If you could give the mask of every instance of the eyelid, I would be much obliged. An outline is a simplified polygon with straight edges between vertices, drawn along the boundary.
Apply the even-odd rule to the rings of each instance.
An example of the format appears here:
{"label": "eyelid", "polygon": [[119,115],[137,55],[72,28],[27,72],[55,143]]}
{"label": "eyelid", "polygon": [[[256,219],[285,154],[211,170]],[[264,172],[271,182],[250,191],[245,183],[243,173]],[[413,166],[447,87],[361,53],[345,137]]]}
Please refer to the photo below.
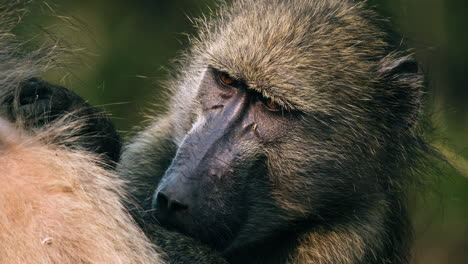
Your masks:
{"label": "eyelid", "polygon": [[[282,106],[275,102],[269,99],[268,99],[264,102],[263,102],[265,106],[268,110],[273,112],[277,112],[282,110]],[[269,106],[270,104],[274,106],[276,108],[273,108]]]}
{"label": "eyelid", "polygon": [[[240,88],[243,86],[243,82],[242,81],[235,78],[229,74],[225,72],[219,70],[215,68],[212,68],[213,73],[215,78],[218,83],[224,87],[231,88]],[[224,83],[221,79],[221,77],[224,73],[226,75],[233,80],[233,82],[232,84],[228,84]]]}
{"label": "eyelid", "polygon": [[[237,79],[225,72],[213,67],[210,67],[216,81],[221,87],[230,88],[244,88],[252,92],[257,95],[256,100],[261,102],[265,108],[267,110],[273,113],[280,112],[285,113],[283,112],[288,112],[294,114],[298,114],[302,112],[292,107],[287,103],[282,103],[272,99],[263,95],[259,92],[255,90],[251,90],[242,80]],[[221,74],[225,74],[231,78],[232,78],[233,82],[232,84],[228,84],[224,83],[221,79]],[[268,101],[270,101],[280,107],[277,110],[275,109],[268,108],[266,105]]]}
{"label": "eyelid", "polygon": [[[282,106],[281,105],[270,98],[264,96],[260,94],[258,94],[256,98],[257,101],[261,102],[263,107],[267,110],[271,112],[275,112],[282,111],[284,110]],[[266,105],[270,102],[271,102],[279,107],[278,109],[272,109]]]}
{"label": "eyelid", "polygon": [[229,75],[228,74],[223,72],[219,72],[218,77],[222,83],[226,85],[231,86],[235,85],[236,80]]}

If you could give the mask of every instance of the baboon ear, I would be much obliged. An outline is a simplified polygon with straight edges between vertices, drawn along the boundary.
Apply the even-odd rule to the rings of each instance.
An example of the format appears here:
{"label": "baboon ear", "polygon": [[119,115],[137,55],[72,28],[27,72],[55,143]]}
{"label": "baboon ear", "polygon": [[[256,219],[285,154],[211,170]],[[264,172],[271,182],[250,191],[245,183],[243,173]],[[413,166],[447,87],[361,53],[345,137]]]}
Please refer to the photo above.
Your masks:
{"label": "baboon ear", "polygon": [[424,82],[423,76],[419,72],[419,66],[415,59],[411,56],[397,56],[400,54],[392,54],[382,59],[378,70],[382,86],[384,89],[381,103],[386,107],[386,113],[384,118],[387,126],[393,129],[400,130],[406,129],[412,127],[419,118],[421,107],[421,99]]}

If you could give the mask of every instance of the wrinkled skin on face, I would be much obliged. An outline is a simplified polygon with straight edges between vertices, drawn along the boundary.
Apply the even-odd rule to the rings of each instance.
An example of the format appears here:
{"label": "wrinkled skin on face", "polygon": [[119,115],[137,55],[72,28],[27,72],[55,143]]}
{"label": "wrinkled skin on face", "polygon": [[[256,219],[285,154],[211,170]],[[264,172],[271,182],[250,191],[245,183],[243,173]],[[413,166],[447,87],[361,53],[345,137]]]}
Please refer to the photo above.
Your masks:
{"label": "wrinkled skin on face", "polygon": [[[232,78],[210,67],[202,78],[197,99],[200,108],[193,126],[183,139],[170,166],[162,178],[153,198],[153,207],[158,220],[183,232],[196,237],[203,241],[221,249],[226,248],[235,238],[248,220],[248,213],[255,205],[255,199],[250,199],[248,194],[267,188],[271,184],[266,174],[266,151],[269,146],[280,145],[288,135],[288,126],[293,127],[301,118],[295,113],[282,110],[280,106],[256,92],[251,90],[243,83],[232,80],[230,84],[221,78]],[[271,203],[268,210],[277,210],[277,205]]]}

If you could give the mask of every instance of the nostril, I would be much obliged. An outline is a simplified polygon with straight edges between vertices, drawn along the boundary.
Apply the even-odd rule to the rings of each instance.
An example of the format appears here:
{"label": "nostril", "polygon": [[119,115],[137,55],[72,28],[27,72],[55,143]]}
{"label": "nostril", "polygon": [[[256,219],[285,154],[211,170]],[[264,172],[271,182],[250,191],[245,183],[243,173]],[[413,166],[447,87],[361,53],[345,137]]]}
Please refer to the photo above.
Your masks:
{"label": "nostril", "polygon": [[157,195],[156,203],[156,207],[160,209],[167,209],[168,207],[169,202],[167,197],[164,193],[160,192]]}
{"label": "nostril", "polygon": [[188,209],[187,205],[175,199],[171,199],[168,195],[162,192],[157,193],[156,202],[156,208],[160,210],[165,210],[174,212],[181,211]]}
{"label": "nostril", "polygon": [[167,190],[167,188],[160,188],[163,190],[158,190],[153,197],[151,214],[160,225],[171,229],[175,229],[181,231],[187,230],[191,223],[190,204],[186,202],[182,202],[185,197],[180,193],[176,193],[171,190]]}
{"label": "nostril", "polygon": [[178,201],[174,200],[170,200],[168,204],[168,206],[169,210],[176,211],[182,211],[188,209],[188,206]]}

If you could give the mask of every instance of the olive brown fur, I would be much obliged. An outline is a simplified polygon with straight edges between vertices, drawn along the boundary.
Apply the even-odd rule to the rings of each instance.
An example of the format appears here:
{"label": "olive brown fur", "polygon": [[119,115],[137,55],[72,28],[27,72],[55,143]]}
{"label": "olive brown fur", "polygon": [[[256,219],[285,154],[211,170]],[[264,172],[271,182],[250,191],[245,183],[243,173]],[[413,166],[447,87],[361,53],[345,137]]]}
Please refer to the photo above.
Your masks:
{"label": "olive brown fur", "polygon": [[[199,33],[191,39],[192,47],[180,58],[178,74],[167,84],[172,93],[167,113],[157,117],[125,147],[118,172],[133,183],[133,193],[143,208],[143,218],[147,226],[152,217],[148,212],[154,212],[158,221],[213,247],[232,263],[409,263],[412,231],[407,212],[406,189],[424,170],[428,160],[435,155],[419,134],[422,115],[424,79],[410,53],[391,42],[390,34],[384,29],[387,22],[360,2],[344,0],[239,0],[229,4],[222,3],[217,10],[196,22]],[[218,131],[222,123],[214,120],[230,109],[229,99],[239,93],[244,93],[253,100],[233,122],[225,132]],[[255,109],[256,105],[252,97],[278,105],[282,110],[276,113]],[[220,75],[228,76],[237,90],[221,91],[217,90]],[[166,214],[167,201],[182,204],[182,208]],[[211,136],[224,133],[210,148],[204,146]],[[204,150],[206,155],[196,156]],[[170,195],[179,197],[172,201]]]}

